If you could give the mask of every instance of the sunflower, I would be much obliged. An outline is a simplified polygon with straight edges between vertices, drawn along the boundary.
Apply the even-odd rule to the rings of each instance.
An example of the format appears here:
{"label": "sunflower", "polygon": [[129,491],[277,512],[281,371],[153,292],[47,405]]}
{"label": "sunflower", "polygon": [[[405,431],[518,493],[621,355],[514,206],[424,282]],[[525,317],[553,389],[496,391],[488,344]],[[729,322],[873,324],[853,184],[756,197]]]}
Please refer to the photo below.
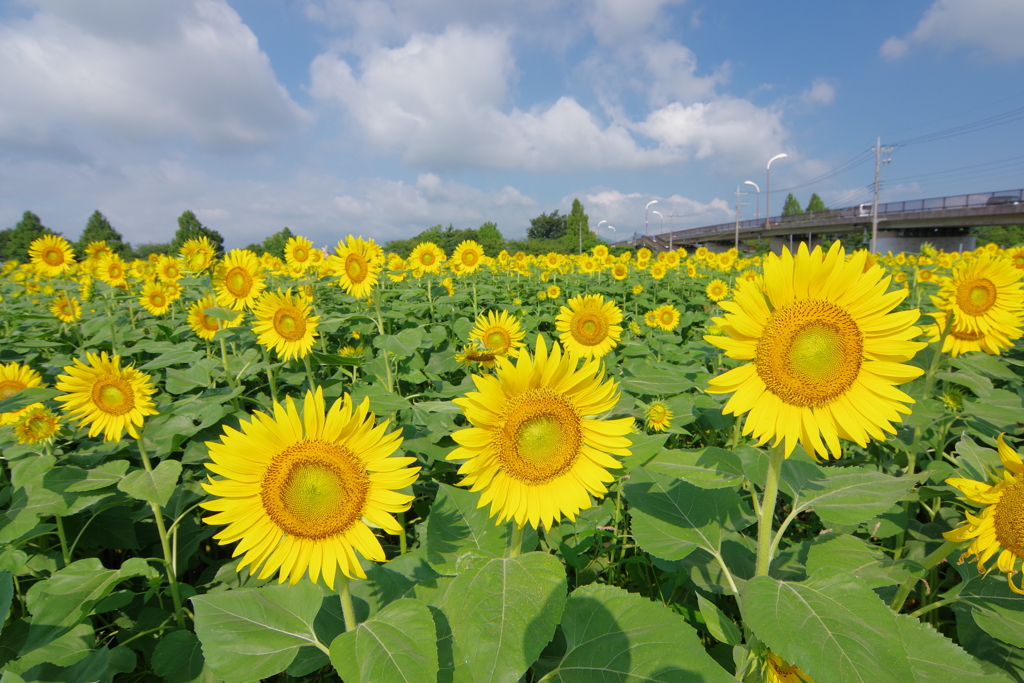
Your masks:
{"label": "sunflower", "polygon": [[238,312],[236,317],[230,321],[221,319],[210,314],[209,309],[218,308],[212,297],[208,296],[195,302],[190,306],[187,317],[188,323],[197,336],[204,340],[209,341],[214,339],[215,334],[218,330],[237,326],[241,321],[244,312]]}
{"label": "sunflower", "polygon": [[57,376],[56,388],[67,393],[55,399],[64,403],[62,410],[82,427],[89,425],[89,436],[93,437],[103,432],[105,441],[120,442],[123,430],[127,429],[130,436],[138,438],[136,427],[142,425],[145,416],[158,414],[150,397],[156,391],[150,376],[130,366],[121,368],[119,355],[108,358],[106,351],[99,354],[87,353],[88,366],[76,358],[73,365],[64,367],[65,374]]}
{"label": "sunflower", "polygon": [[377,426],[367,397],[356,407],[347,393],[326,410],[322,387],[305,393],[301,417],[293,399],[287,398],[285,405],[274,402],[273,416],[257,411],[251,421],[242,420],[238,431],[227,426],[220,442],[207,442],[212,463],[205,466],[218,477],[202,485],[216,499],[200,504],[214,514],[203,518],[207,523],[227,526],[214,536],[222,544],[238,543],[232,556],[243,555],[236,570],[249,566],[264,580],[277,572],[279,582],[297,583],[306,572],[313,583],[321,576],[332,590],[338,568],[348,578],[366,578],[355,551],[371,561],[384,562],[385,554],[370,525],[392,534],[405,533],[393,515],[408,510],[413,497],[398,491],[414,483],[420,468],[411,466],[414,457],[391,457],[402,442],[401,429],[387,433],[388,421]]}
{"label": "sunflower", "polygon": [[666,267],[663,263],[655,262],[650,267],[649,271],[651,276],[656,280],[662,280],[667,273]]}
{"label": "sunflower", "polygon": [[441,284],[444,288],[448,296],[453,296],[455,292],[453,278],[447,277],[441,281]]}
{"label": "sunflower", "polygon": [[615,263],[611,269],[611,274],[614,279],[618,281],[624,280],[628,277],[629,271],[628,265],[624,263]]}
{"label": "sunflower", "polygon": [[166,282],[177,281],[183,276],[183,271],[182,262],[176,258],[166,255],[160,255],[155,265],[156,274],[159,279]]}
{"label": "sunflower", "polygon": [[649,405],[646,412],[646,426],[653,431],[665,431],[669,425],[674,416],[671,410],[662,402],[656,402]]}
{"label": "sunflower", "polygon": [[1013,266],[1019,270],[1024,270],[1024,247],[1017,247],[1007,253],[1007,258]]}
{"label": "sunflower", "polygon": [[765,683],[815,683],[810,677],[797,666],[788,664],[785,660],[780,657],[773,652],[769,652],[767,660],[765,662]]}
{"label": "sunflower", "polygon": [[[979,351],[994,355],[1000,355],[1002,351],[1013,347],[1015,340],[1020,338],[1024,333],[1019,327],[1011,329],[1008,335],[1001,330],[995,330],[985,333],[965,329],[954,323],[949,330],[943,343],[941,351],[955,357],[971,351]],[[947,323],[947,313],[940,312],[931,314],[936,320],[935,324],[924,327],[924,334],[929,335],[928,343],[939,341]]]}
{"label": "sunflower", "polygon": [[388,278],[393,282],[401,282],[405,280],[408,267],[406,261],[396,254],[391,254],[388,259],[387,265],[388,271]]}
{"label": "sunflower", "polygon": [[213,281],[218,305],[236,310],[242,310],[253,307],[257,299],[266,287],[262,265],[259,258],[251,251],[244,249],[235,249],[230,251],[216,269]]}
{"label": "sunflower", "polygon": [[42,275],[52,277],[61,275],[69,269],[74,263],[74,253],[70,244],[66,239],[58,235],[50,234],[37,238],[31,242],[28,252],[31,264],[37,272]]}
{"label": "sunflower", "polygon": [[85,248],[85,253],[86,259],[93,259],[97,260],[107,254],[113,253],[111,248],[107,244],[105,240],[91,241]]}
{"label": "sunflower", "polygon": [[95,270],[96,277],[112,287],[124,288],[128,286],[125,278],[126,268],[124,261],[116,254],[109,254],[101,258]]}
{"label": "sunflower", "polygon": [[311,302],[303,295],[292,295],[290,287],[287,291],[267,292],[255,304],[256,321],[253,326],[259,344],[265,347],[274,349],[279,357],[285,360],[305,357],[312,348],[314,337],[318,336],[317,327],[320,318],[310,314]]}
{"label": "sunflower", "polygon": [[996,567],[1006,574],[1009,587],[1015,593],[1024,594],[1024,589],[1017,587],[1012,579],[1019,558],[1024,557],[1024,463],[1019,456],[1004,440],[1004,433],[998,436],[998,453],[1004,468],[1001,479],[992,485],[966,478],[946,478],[946,483],[958,489],[969,502],[985,506],[979,516],[965,511],[965,521],[956,528],[943,534],[947,540],[958,542],[974,539],[960,558],[960,563],[970,556],[975,556],[979,572],[986,573],[992,568],[986,569],[984,565],[998,552]]}
{"label": "sunflower", "polygon": [[289,239],[286,244],[284,250],[284,257],[289,266],[300,268],[304,270],[313,265],[312,254],[316,250],[312,248],[313,244],[312,241],[300,236],[294,236]]}
{"label": "sunflower", "polygon": [[481,261],[484,255],[484,250],[482,246],[473,240],[466,240],[459,244],[454,251],[452,255],[452,263],[457,267],[460,274],[469,274],[474,272],[480,267]]}
{"label": "sunflower", "polygon": [[496,360],[500,355],[490,350],[481,348],[471,345],[467,345],[455,354],[455,360],[460,363],[467,366],[471,366],[475,363],[483,366],[489,368],[494,366]]}
{"label": "sunflower", "polygon": [[720,279],[713,279],[707,286],[705,290],[706,295],[714,302],[718,302],[726,298],[729,294],[729,288],[727,284]]}
{"label": "sunflower", "polygon": [[608,354],[617,344],[622,329],[619,324],[623,318],[621,311],[612,300],[606,301],[601,294],[579,295],[568,300],[568,307],[562,306],[556,320],[556,329],[560,333],[560,340],[568,352],[587,358],[600,358]]}
{"label": "sunflower", "polygon": [[[43,386],[40,374],[28,366],[12,362],[6,365],[0,365],[0,401],[11,398],[23,389]],[[18,420],[27,407],[0,414],[0,426],[10,424]]]}
{"label": "sunflower", "polygon": [[81,316],[81,307],[78,299],[74,297],[70,297],[66,294],[62,294],[52,300],[49,310],[54,316],[63,322],[68,323],[76,322]]}
{"label": "sunflower", "polygon": [[556,299],[560,297],[561,293],[561,289],[556,285],[550,285],[546,291],[548,299]]}
{"label": "sunflower", "polygon": [[653,312],[657,327],[668,332],[672,332],[678,327],[681,317],[680,313],[673,305],[667,304],[656,308]]}
{"label": "sunflower", "polygon": [[1006,335],[1021,324],[1021,317],[1024,312],[1024,294],[1021,290],[1021,279],[1024,273],[1007,260],[996,255],[985,253],[981,256],[961,261],[953,267],[951,279],[944,284],[937,297],[932,296],[932,301],[940,310],[953,311],[958,328],[985,333],[996,331]]}
{"label": "sunflower", "polygon": [[435,244],[431,242],[422,242],[415,247],[409,257],[409,261],[415,269],[428,273],[433,273],[438,271],[445,259],[445,255],[443,250]]}
{"label": "sunflower", "polygon": [[144,284],[139,300],[140,305],[147,311],[153,315],[158,316],[162,316],[169,310],[172,301],[168,296],[162,284],[154,282]]}
{"label": "sunflower", "polygon": [[495,358],[501,356],[517,353],[524,345],[522,341],[526,333],[521,329],[519,319],[505,311],[499,313],[488,311],[477,318],[469,336],[469,340],[481,356],[470,360],[481,363],[486,367],[493,367]]}
{"label": "sunflower", "polygon": [[378,282],[378,276],[381,266],[381,260],[377,258],[377,249],[372,240],[368,241],[349,235],[345,240],[339,241],[335,249],[335,254],[332,258],[335,271],[339,277],[339,283],[349,295],[358,298],[364,298],[369,296]]}
{"label": "sunflower", "polygon": [[182,246],[180,252],[181,257],[184,267],[193,272],[201,272],[206,270],[211,266],[216,255],[216,251],[207,237],[204,236],[199,238],[189,239]]}
{"label": "sunflower", "polygon": [[657,328],[659,325],[657,316],[656,312],[652,310],[645,313],[644,316],[644,321],[646,326],[652,328]]}
{"label": "sunflower", "polygon": [[754,283],[741,280],[732,301],[722,303],[726,316],[713,319],[728,336],[707,335],[703,339],[724,350],[728,357],[749,362],[712,379],[707,393],[733,393],[722,412],[739,415],[749,411],[742,433],[754,435],[763,444],[773,437],[776,446],[784,439],[787,457],[800,441],[809,455],[841,456],[839,438],[852,440],[864,447],[870,439],[885,440],[884,430],[895,434],[891,422],[901,422],[900,413],[909,414],[910,397],[894,387],[924,374],[920,368],[905,365],[926,343],[908,341],[922,333],[914,324],[920,315],[918,310],[893,311],[907,295],[905,289],[886,293],[890,281],[876,265],[864,273],[862,254],[847,261],[839,241],[826,254],[817,246],[810,254],[802,243],[795,257],[784,247],[781,256],[770,254],[764,264],[764,292]]}
{"label": "sunflower", "polygon": [[13,429],[19,443],[28,444],[51,441],[59,429],[59,418],[53,414],[50,410],[41,404],[33,404],[27,408],[15,424]]}
{"label": "sunflower", "polygon": [[644,289],[642,284],[637,284],[632,287],[631,291],[633,295],[638,295],[643,292],[643,288]]}
{"label": "sunflower", "polygon": [[619,394],[615,380],[605,378],[601,362],[589,359],[577,370],[578,358],[562,351],[556,341],[550,352],[538,334],[534,357],[524,350],[513,364],[508,358],[498,358],[496,376],[472,376],[478,390],[453,401],[461,407],[471,426],[451,434],[460,446],[447,456],[447,460],[465,460],[458,471],[464,478],[459,484],[481,492],[478,508],[490,504],[490,515],[497,517],[496,524],[512,518],[521,527],[527,523],[548,528],[565,516],[574,521],[576,514],[592,505],[591,496],[603,496],[614,477],[607,471],[622,466],[612,455],[629,456],[630,441],[624,436],[632,431],[632,417],[614,420],[588,419],[607,412],[616,404]]}

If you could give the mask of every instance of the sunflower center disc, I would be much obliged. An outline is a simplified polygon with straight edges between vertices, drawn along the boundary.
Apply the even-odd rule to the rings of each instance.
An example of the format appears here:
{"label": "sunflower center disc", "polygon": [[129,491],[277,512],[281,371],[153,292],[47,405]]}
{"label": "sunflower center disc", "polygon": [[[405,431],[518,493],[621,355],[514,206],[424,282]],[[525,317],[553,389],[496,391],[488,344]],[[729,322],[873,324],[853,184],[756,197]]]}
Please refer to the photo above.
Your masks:
{"label": "sunflower center disc", "polygon": [[582,345],[593,346],[603,341],[608,336],[608,325],[605,319],[599,312],[589,311],[584,311],[577,314],[572,321],[570,328],[573,338]]}
{"label": "sunflower center disc", "polygon": [[350,279],[357,284],[362,282],[366,278],[367,272],[366,263],[364,259],[357,254],[351,253],[346,257],[346,271]]}
{"label": "sunflower center disc", "polygon": [[655,404],[649,407],[648,417],[649,421],[655,424],[659,424],[665,421],[666,415],[666,408],[660,404]]}
{"label": "sunflower center disc", "polygon": [[203,327],[209,330],[215,330],[219,329],[218,319],[211,315],[204,314],[202,319],[203,321]]}
{"label": "sunflower center disc", "polygon": [[495,449],[505,472],[517,480],[534,485],[545,483],[569,471],[577,460],[582,444],[582,419],[577,410],[565,396],[548,389],[539,388],[527,390],[510,398],[507,403],[502,417],[503,427],[495,433]]}
{"label": "sunflower center disc", "polygon": [[489,349],[504,352],[510,345],[511,341],[507,333],[503,330],[497,328],[493,328],[484,335],[485,341]]}
{"label": "sunflower center disc", "polygon": [[974,316],[982,315],[996,302],[996,286],[988,279],[980,278],[962,284],[958,287],[957,296],[957,303],[964,313]]}
{"label": "sunflower center disc", "polygon": [[308,253],[303,247],[299,247],[294,250],[293,255],[293,260],[300,262],[304,262],[308,257]]}
{"label": "sunflower center disc", "polygon": [[43,251],[42,256],[43,260],[50,266],[60,266],[63,262],[63,253],[57,249],[51,248]]}
{"label": "sunflower center disc", "polygon": [[996,537],[1001,545],[1019,557],[1024,555],[1024,480],[1019,480],[1014,484],[1004,489],[1003,495],[995,506],[994,522]]}
{"label": "sunflower center disc", "polygon": [[342,533],[362,517],[371,482],[364,466],[346,447],[317,440],[304,440],[289,447],[274,457],[264,475],[261,487],[261,497],[264,509],[277,526],[290,535],[306,539],[323,539]]}
{"label": "sunflower center disc", "polygon": [[775,311],[769,319],[757,344],[755,358],[756,370],[768,389],[786,403],[801,407],[820,407],[828,404],[846,392],[858,376],[862,361],[863,336],[852,317],[842,308],[830,302],[812,299],[795,302]]}
{"label": "sunflower center disc", "polygon": [[284,309],[276,312],[274,322],[275,329],[279,335],[289,341],[296,341],[302,338],[305,334],[305,320],[298,312],[290,309]]}
{"label": "sunflower center disc", "polygon": [[243,269],[239,267],[235,267],[230,270],[225,279],[225,286],[232,295],[239,298],[243,298],[248,296],[252,285],[252,280],[249,274]]}
{"label": "sunflower center disc", "polygon": [[101,379],[94,384],[92,391],[93,402],[100,411],[113,415],[122,415],[130,411],[135,405],[132,389],[125,381],[115,377],[107,377]]}
{"label": "sunflower center disc", "polygon": [[161,307],[165,305],[165,300],[163,296],[159,294],[154,294],[151,298],[151,302],[154,307]]}
{"label": "sunflower center disc", "polygon": [[0,400],[5,400],[13,396],[26,387],[24,383],[14,380],[7,380],[0,382]]}

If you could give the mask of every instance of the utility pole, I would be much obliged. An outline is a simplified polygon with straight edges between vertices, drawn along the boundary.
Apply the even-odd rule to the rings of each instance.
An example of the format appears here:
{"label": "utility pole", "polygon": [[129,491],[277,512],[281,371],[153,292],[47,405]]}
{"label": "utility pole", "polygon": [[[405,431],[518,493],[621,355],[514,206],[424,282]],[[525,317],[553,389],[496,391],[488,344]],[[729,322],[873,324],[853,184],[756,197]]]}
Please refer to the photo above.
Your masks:
{"label": "utility pole", "polygon": [[887,154],[895,149],[892,147],[881,147],[880,136],[877,139],[876,146],[871,150],[876,152],[875,178],[874,187],[872,217],[871,252],[877,255],[878,208],[879,186],[879,181],[880,171],[882,163],[889,163],[891,160],[891,156],[883,160],[880,156],[884,153]]}
{"label": "utility pole", "polygon": [[677,214],[671,213],[669,215],[670,219],[670,223],[669,246],[669,251],[673,251],[673,233],[674,231],[673,220],[676,215]]}
{"label": "utility pole", "polygon": [[747,193],[742,191],[738,185],[736,192],[736,205],[735,228],[735,248],[738,252],[739,239],[740,206],[746,204],[741,204],[740,199],[741,195],[745,195]]}

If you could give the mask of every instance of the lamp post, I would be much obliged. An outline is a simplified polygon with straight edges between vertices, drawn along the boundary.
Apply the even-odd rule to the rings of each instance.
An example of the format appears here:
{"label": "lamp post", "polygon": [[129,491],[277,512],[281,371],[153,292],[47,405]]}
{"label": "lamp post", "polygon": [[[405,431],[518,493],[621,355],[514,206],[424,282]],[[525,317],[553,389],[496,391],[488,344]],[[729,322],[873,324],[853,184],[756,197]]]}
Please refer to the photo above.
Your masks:
{"label": "lamp post", "polygon": [[653,209],[652,213],[657,214],[660,219],[660,223],[659,238],[663,232],[663,215],[658,211]]}
{"label": "lamp post", "polygon": [[617,236],[617,232],[615,228],[609,224],[610,225],[606,226],[606,227],[614,232]]}
{"label": "lamp post", "polygon": [[649,223],[648,218],[648,211],[649,207],[653,204],[658,203],[657,200],[652,200],[646,205],[645,210],[645,237],[649,236],[649,232],[648,227]]}
{"label": "lamp post", "polygon": [[766,167],[767,171],[766,202],[766,230],[770,228],[770,167],[772,162],[779,159],[786,158],[788,155],[784,153],[780,153],[771,158],[768,162]]}
{"label": "lamp post", "polygon": [[755,183],[751,181],[746,181],[743,183],[755,187],[757,194],[755,219],[759,219],[759,199],[760,191],[759,186]]}

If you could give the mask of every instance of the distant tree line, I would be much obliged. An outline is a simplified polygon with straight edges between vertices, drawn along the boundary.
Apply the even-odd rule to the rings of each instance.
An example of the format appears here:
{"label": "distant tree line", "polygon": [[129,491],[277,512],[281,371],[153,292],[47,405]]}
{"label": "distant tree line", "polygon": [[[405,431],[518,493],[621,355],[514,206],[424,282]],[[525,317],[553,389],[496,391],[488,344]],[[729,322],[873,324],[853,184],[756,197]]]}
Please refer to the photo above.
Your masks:
{"label": "distant tree line", "polygon": [[823,201],[817,193],[813,193],[805,209],[801,208],[799,201],[792,193],[789,193],[785,201],[782,212],[782,216],[795,215],[805,213],[814,213],[823,212],[828,210]]}

